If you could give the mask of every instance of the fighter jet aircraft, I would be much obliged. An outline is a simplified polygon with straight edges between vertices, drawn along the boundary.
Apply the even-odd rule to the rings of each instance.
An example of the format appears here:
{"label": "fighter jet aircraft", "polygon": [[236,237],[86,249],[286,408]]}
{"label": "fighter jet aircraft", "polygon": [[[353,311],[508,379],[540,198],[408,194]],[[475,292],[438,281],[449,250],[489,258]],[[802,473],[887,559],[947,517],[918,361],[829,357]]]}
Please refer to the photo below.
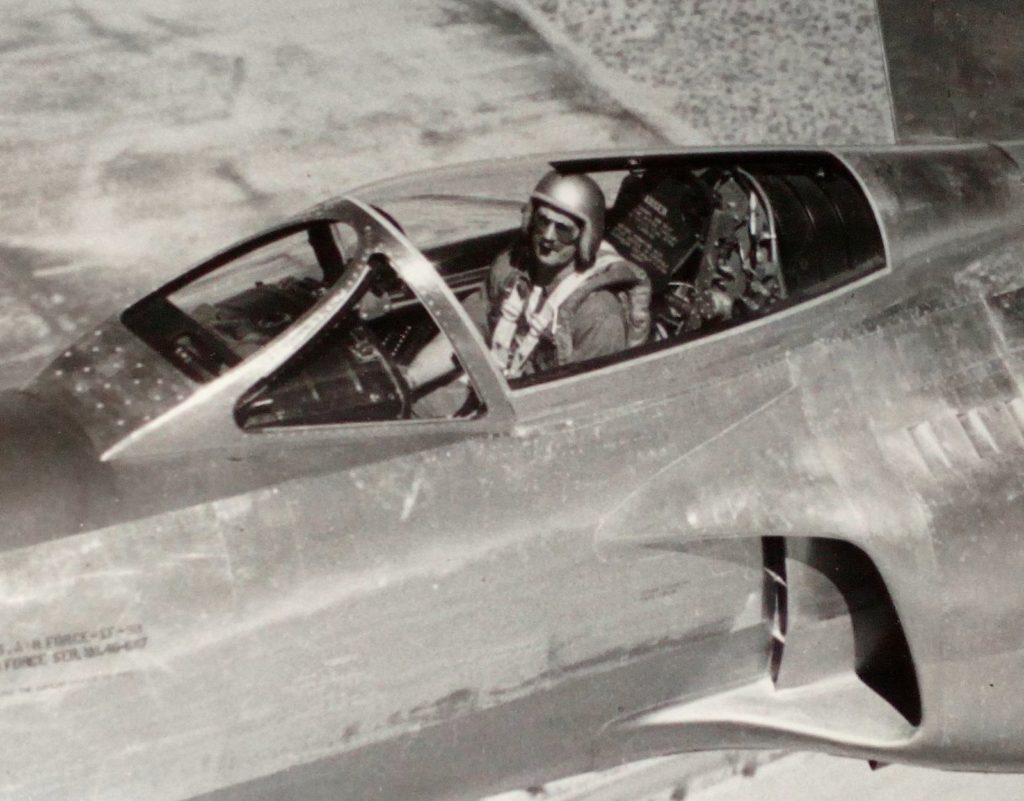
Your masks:
{"label": "fighter jet aircraft", "polygon": [[[656,754],[714,748],[792,748],[955,769],[1017,771],[1024,767],[1020,700],[1024,487],[1017,467],[1024,452],[1024,142],[836,149],[700,149],[487,162],[370,185],[235,244],[141,299],[64,350],[26,387],[3,397],[0,697],[6,724],[4,791],[30,798],[415,799],[475,797]],[[616,354],[510,378],[465,309],[496,256],[522,236],[520,206],[541,174],[589,175],[609,198],[604,238],[646,274],[652,288],[650,336]],[[430,393],[459,389],[461,402],[443,413],[405,380],[410,362],[438,334],[450,342],[460,376]]]}

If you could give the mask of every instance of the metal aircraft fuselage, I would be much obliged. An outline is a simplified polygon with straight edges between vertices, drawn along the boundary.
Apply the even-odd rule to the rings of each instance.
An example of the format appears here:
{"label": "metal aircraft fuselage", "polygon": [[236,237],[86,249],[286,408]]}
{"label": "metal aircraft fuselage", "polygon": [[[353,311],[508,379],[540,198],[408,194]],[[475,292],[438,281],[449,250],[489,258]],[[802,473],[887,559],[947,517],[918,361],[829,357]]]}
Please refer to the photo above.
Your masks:
{"label": "metal aircraft fuselage", "polygon": [[[280,230],[344,219],[360,238],[344,272],[295,323],[259,351],[202,380],[189,376],[133,332],[131,315],[110,321],[72,346],[23,391],[3,398],[3,500],[9,549],[0,555],[0,705],[9,727],[0,781],[4,798],[413,799],[474,797],[655,754],[725,747],[799,748],[957,769],[1018,771],[1024,768],[1024,637],[1017,624],[1024,612],[1024,480],[1024,144],[838,150],[702,150],[557,160],[560,171],[657,173],[696,163],[696,175],[724,164],[767,185],[791,163],[835,165],[864,196],[883,256],[873,268],[767,313],[544,380],[509,384],[425,245],[473,237],[471,226],[448,230],[446,216],[410,225],[401,211],[411,201],[466,206],[471,222],[501,212],[515,228],[519,203],[547,166],[541,159],[475,165],[376,184],[289,221]],[[244,428],[239,399],[310,343],[353,302],[377,255],[385,257],[451,341],[485,411],[463,417]]]}

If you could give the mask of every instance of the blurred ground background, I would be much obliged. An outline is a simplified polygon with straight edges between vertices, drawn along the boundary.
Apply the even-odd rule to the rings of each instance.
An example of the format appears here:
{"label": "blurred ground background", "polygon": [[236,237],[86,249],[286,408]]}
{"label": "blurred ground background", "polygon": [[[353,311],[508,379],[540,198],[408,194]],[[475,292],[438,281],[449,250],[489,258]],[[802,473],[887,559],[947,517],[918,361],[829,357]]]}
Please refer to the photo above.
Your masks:
{"label": "blurred ground background", "polygon": [[[1021,16],[1009,0],[965,0],[904,5],[888,0],[715,0],[222,0],[212,5],[192,0],[0,0],[0,169],[0,386],[17,385],[38,369],[55,349],[156,284],[226,243],[346,188],[404,171],[460,161],[544,151],[716,143],[889,143],[907,137],[1013,135],[1024,112],[1020,97],[1000,90],[1021,73]],[[862,763],[799,755],[761,766],[766,757],[728,754],[662,760],[538,791],[550,798],[639,799],[926,798],[1024,798],[1020,779],[954,776],[895,767],[873,774]]]}
{"label": "blurred ground background", "polygon": [[[53,349],[145,289],[235,238],[352,185],[420,167],[541,151],[721,142],[891,141],[893,134],[873,0],[834,0],[816,5],[744,0],[714,3],[619,0],[561,3],[550,0],[314,0],[200,3],[196,0],[139,0],[128,5],[105,0],[2,0],[0,111],[0,262],[5,270],[0,295],[0,382],[8,386],[29,376]],[[832,39],[855,45],[838,51]]]}
{"label": "blurred ground background", "polygon": [[886,143],[909,138],[1012,136],[1024,129],[1024,18],[1015,0],[943,0],[911,5],[889,0],[726,0],[312,0],[202,3],[197,0],[36,0],[0,0],[4,24],[0,31],[0,266],[0,385],[11,386],[31,375],[53,349],[142,291],[233,239],[349,187],[407,170],[467,160],[543,151],[711,143]]}

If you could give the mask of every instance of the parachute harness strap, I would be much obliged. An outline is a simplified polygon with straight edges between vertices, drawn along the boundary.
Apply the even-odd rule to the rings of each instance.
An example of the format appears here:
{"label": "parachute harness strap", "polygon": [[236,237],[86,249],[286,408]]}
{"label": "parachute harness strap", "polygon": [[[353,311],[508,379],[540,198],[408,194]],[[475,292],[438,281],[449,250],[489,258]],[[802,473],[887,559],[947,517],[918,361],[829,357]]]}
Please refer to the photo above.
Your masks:
{"label": "parachute harness strap", "polygon": [[[507,378],[520,377],[544,333],[557,327],[557,308],[600,268],[596,263],[585,271],[571,273],[559,282],[547,299],[543,300],[543,289],[538,286],[533,287],[528,300],[524,300],[517,287],[513,286],[502,303],[500,315],[492,337],[492,353]],[[521,317],[527,324],[526,332],[521,334],[518,330]]]}

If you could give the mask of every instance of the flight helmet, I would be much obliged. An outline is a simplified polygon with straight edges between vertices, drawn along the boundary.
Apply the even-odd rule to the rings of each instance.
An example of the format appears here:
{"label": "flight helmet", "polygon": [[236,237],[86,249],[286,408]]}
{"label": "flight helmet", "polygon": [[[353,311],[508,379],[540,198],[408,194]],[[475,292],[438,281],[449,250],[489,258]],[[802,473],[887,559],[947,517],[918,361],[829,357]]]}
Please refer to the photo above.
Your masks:
{"label": "flight helmet", "polygon": [[586,267],[593,264],[604,233],[605,203],[604,194],[595,181],[588,176],[580,174],[563,175],[554,170],[541,178],[531,194],[529,205],[524,216],[524,227],[529,225],[537,205],[543,204],[572,217],[581,225],[581,232],[578,245],[577,259],[579,266]]}

